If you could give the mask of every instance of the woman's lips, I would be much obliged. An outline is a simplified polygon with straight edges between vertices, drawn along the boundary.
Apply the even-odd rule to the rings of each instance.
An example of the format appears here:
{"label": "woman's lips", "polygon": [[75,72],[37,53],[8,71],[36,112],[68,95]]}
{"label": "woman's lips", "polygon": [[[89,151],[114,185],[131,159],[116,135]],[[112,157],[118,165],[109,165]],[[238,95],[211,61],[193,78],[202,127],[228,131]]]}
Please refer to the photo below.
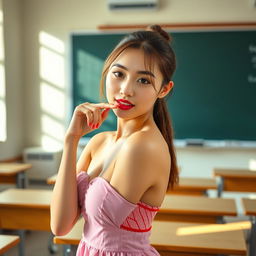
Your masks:
{"label": "woman's lips", "polygon": [[116,100],[117,104],[117,107],[122,110],[128,110],[134,107],[134,105],[129,102],[125,100]]}

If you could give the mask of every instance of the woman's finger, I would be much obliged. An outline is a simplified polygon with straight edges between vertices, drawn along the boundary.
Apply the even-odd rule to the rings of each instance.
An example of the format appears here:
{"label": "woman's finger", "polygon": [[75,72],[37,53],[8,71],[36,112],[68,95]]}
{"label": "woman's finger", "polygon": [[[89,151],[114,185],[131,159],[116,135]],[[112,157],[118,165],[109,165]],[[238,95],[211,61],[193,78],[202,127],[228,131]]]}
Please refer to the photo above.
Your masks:
{"label": "woman's finger", "polygon": [[87,121],[87,125],[90,126],[91,124],[91,122],[92,124],[94,120],[94,116],[93,113],[90,108],[86,107],[85,105],[81,105],[80,107],[80,111],[84,114],[85,114]]}
{"label": "woman's finger", "polygon": [[94,115],[93,129],[97,128],[97,126],[98,128],[101,121],[101,109],[97,108],[96,108],[93,113]]}
{"label": "woman's finger", "polygon": [[105,121],[109,113],[110,109],[109,107],[107,110],[106,108],[103,112],[102,110],[101,116],[102,120],[103,123]]}
{"label": "woman's finger", "polygon": [[108,109],[106,108],[112,109],[117,108],[117,105],[112,103],[108,104],[110,103],[97,103],[95,104],[91,104],[91,106],[93,106],[103,109]]}
{"label": "woman's finger", "polygon": [[93,129],[99,128],[99,127],[102,123],[107,117],[109,110],[117,108],[118,107],[114,104],[104,103],[94,103],[96,104],[86,102],[86,103],[81,104],[79,107],[84,114],[86,115],[87,119],[87,125],[91,127]]}
{"label": "woman's finger", "polygon": [[95,121],[94,122],[95,118],[94,116],[95,116],[94,112],[95,108],[90,106],[89,103],[85,103],[80,105],[80,110],[86,115],[87,121],[87,125],[91,127],[92,129],[92,126]]}

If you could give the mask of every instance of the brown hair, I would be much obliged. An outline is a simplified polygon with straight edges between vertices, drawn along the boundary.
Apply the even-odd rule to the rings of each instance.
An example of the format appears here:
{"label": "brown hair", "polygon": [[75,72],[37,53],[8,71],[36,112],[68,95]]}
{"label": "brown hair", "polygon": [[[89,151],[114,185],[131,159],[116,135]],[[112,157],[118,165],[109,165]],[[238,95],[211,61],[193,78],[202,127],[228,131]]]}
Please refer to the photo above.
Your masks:
{"label": "brown hair", "polygon": [[[100,89],[101,96],[104,95],[105,79],[109,69],[114,60],[124,51],[129,48],[143,49],[145,55],[145,66],[151,69],[153,60],[157,60],[160,71],[163,75],[163,79],[161,88],[170,82],[176,67],[176,60],[175,55],[170,45],[171,38],[169,34],[163,30],[159,25],[151,25],[146,30],[133,32],[124,37],[110,54],[106,60],[103,68]],[[168,111],[165,98],[158,98],[154,105],[153,114],[154,120],[162,134],[168,145],[171,161],[171,167],[169,181],[169,186],[171,187],[178,182],[178,170],[175,150],[173,142],[173,130],[170,115]]]}

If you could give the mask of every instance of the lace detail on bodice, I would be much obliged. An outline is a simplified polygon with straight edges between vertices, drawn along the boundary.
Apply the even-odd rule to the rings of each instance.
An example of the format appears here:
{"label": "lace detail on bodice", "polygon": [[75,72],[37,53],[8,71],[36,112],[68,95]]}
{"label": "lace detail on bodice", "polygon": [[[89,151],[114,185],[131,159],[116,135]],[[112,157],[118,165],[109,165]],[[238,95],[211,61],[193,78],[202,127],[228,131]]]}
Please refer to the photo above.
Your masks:
{"label": "lace detail on bodice", "polygon": [[129,215],[124,222],[120,227],[120,228],[131,231],[136,232],[147,232],[151,230],[152,226],[152,222],[156,214],[159,210],[159,207],[156,207],[150,206],[142,202],[139,202],[136,207]]}

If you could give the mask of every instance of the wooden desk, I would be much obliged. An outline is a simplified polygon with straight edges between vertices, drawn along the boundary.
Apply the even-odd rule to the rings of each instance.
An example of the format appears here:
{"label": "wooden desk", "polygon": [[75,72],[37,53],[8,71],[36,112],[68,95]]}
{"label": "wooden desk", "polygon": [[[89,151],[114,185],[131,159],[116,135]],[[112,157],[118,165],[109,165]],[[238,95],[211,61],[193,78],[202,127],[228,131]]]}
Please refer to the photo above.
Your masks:
{"label": "wooden desk", "polygon": [[254,171],[246,169],[233,169],[215,168],[213,171],[213,175],[216,177],[220,177],[220,181],[218,185],[218,197],[221,197],[223,191],[244,192],[256,192],[256,171]]}
{"label": "wooden desk", "polygon": [[25,188],[26,186],[26,178],[25,171],[32,167],[32,165],[31,164],[23,163],[0,163],[0,183],[17,184],[15,185],[19,188]]}
{"label": "wooden desk", "polygon": [[251,216],[251,221],[252,223],[250,236],[249,243],[249,255],[252,256],[256,256],[256,199],[254,199],[242,198],[242,204],[245,216],[246,215]]}
{"label": "wooden desk", "polygon": [[20,229],[35,230],[50,231],[50,203],[52,191],[47,190],[17,189],[9,189],[0,193],[0,228],[7,229]]}
{"label": "wooden desk", "polygon": [[155,218],[156,220],[175,221],[187,222],[208,223],[212,223],[223,222],[223,216],[236,216],[237,214],[236,204],[234,199],[212,198],[197,196],[170,195],[166,195],[161,208],[160,209]]}
{"label": "wooden desk", "polygon": [[8,229],[19,230],[21,238],[20,249],[20,256],[25,255],[25,251],[24,247],[25,243],[24,238],[24,230],[33,230],[50,231],[50,203],[52,191],[46,190],[17,189],[9,189],[0,193],[0,229]]}
{"label": "wooden desk", "polygon": [[[236,255],[246,255],[246,245],[243,232],[244,226],[242,224],[235,229],[229,226],[231,224],[206,224],[208,225],[174,222],[154,221],[150,239],[151,245],[155,247],[162,256],[190,256],[201,255],[201,256],[222,254],[229,255],[229,254]],[[66,249],[70,245],[78,245],[82,235],[84,219],[80,219],[71,231],[67,235],[54,237],[54,243],[66,245]]]}
{"label": "wooden desk", "polygon": [[[198,178],[180,177],[180,180],[178,185],[173,188],[175,189],[169,189],[166,194],[172,194],[191,195],[207,195],[207,190],[212,189],[217,189],[217,187],[216,180],[212,178]],[[57,174],[55,174],[47,179],[47,184],[51,185],[55,184],[57,176]]]}
{"label": "wooden desk", "polygon": [[[236,200],[230,199],[210,198],[198,196],[193,196],[171,195],[167,194],[160,210],[156,217],[157,220],[180,221],[184,221],[204,223],[214,223],[223,221],[223,216],[237,216],[237,211],[235,201]],[[206,188],[216,188],[216,184],[213,179],[205,179],[209,181],[204,184],[199,184],[200,179],[186,178],[182,180],[182,189],[188,188],[194,191],[205,191]],[[47,184],[55,184],[57,174],[47,179]]]}
{"label": "wooden desk", "polygon": [[212,178],[200,178],[180,177],[179,184],[172,189],[173,190],[170,189],[166,192],[169,194],[174,194],[193,195],[207,195],[207,190],[212,189],[217,189],[217,187],[216,180]]}
{"label": "wooden desk", "polygon": [[0,235],[0,255],[4,254],[6,252],[11,248],[18,244],[20,240],[19,236],[9,235]]}

